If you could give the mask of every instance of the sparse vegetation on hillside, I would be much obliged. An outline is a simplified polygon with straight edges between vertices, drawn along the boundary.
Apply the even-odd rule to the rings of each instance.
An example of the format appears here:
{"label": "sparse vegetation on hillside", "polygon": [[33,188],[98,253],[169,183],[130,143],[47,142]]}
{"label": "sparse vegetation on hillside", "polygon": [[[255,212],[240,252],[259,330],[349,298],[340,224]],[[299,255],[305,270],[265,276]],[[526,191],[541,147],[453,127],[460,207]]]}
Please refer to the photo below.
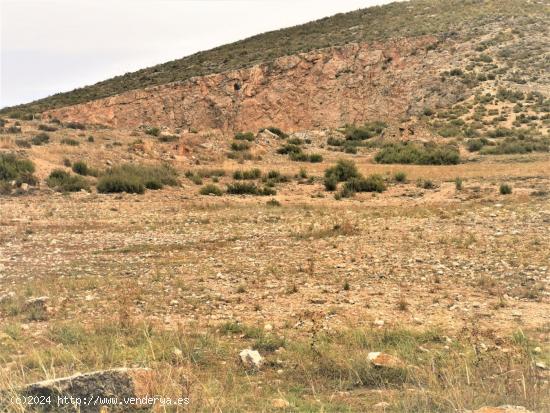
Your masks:
{"label": "sparse vegetation on hillside", "polygon": [[457,164],[460,162],[460,156],[457,148],[450,145],[440,145],[433,143],[422,144],[410,143],[400,143],[396,144],[389,144],[385,146],[376,154],[375,158],[376,162],[386,164],[405,164],[434,165]]}
{"label": "sparse vegetation on hillside", "polygon": [[155,166],[131,164],[125,164],[108,169],[99,179],[97,186],[98,193],[111,193],[124,192],[141,194],[146,189],[156,190],[164,187],[165,185],[174,186],[178,185],[177,174],[176,170],[168,165]]}
{"label": "sparse vegetation on hillside", "polygon": [[[193,77],[245,67],[272,60],[277,57],[320,48],[355,42],[379,40],[394,37],[403,37],[430,34],[448,35],[460,33],[461,28],[474,28],[482,32],[490,23],[500,21],[505,27],[507,19],[526,20],[537,16],[544,19],[549,15],[549,6],[541,3],[516,0],[489,0],[484,2],[455,0],[418,0],[411,2],[398,2],[337,15],[302,25],[266,33],[176,60],[120,76],[66,93],[62,93],[24,105],[4,109],[0,112],[24,117],[26,112],[41,112],[46,109],[71,105],[117,94],[130,90],[184,80]],[[509,53],[510,58],[517,57]]]}

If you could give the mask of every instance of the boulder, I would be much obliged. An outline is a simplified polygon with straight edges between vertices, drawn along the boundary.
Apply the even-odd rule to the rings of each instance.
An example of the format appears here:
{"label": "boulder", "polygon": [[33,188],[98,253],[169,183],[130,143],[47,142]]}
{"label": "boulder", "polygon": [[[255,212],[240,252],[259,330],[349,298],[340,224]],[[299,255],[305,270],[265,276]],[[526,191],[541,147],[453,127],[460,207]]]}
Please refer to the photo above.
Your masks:
{"label": "boulder", "polygon": [[[119,368],[80,374],[76,374],[72,376],[33,383],[20,390],[19,394],[26,397],[30,396],[45,399],[49,398],[50,402],[42,405],[43,410],[48,412],[69,411],[88,413],[93,413],[105,411],[104,405],[109,411],[131,411],[151,408],[152,400],[142,399],[153,394],[149,391],[151,385],[154,381],[151,369],[139,369]],[[142,398],[141,402],[127,403],[123,402],[123,398]],[[115,398],[118,403],[113,403]]]}
{"label": "boulder", "polygon": [[258,370],[263,366],[264,362],[264,358],[260,355],[258,351],[249,349],[243,349],[239,354],[241,361],[245,367]]}
{"label": "boulder", "polygon": [[405,367],[404,362],[399,358],[395,356],[388,354],[380,352],[370,352],[367,357],[370,362],[376,367],[395,368],[401,368]]}

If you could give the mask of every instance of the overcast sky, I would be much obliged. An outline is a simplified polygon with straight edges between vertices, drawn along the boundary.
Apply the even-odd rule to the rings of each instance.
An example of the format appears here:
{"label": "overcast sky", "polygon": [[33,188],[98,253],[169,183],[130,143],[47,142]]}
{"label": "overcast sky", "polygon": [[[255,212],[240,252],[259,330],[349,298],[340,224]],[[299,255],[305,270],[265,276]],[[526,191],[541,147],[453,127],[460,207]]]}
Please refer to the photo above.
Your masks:
{"label": "overcast sky", "polygon": [[266,31],[291,26],[338,13],[390,2],[390,0],[0,0],[0,107],[24,103],[62,91],[66,91],[128,72],[178,58]]}

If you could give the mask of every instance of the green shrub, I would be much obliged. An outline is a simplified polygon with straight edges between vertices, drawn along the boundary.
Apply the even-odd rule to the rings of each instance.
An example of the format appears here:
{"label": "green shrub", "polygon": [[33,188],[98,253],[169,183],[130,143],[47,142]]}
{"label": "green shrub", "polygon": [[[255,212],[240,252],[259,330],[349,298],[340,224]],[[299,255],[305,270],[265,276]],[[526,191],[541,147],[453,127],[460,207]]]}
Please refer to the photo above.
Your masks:
{"label": "green shrub", "polygon": [[335,191],[337,187],[338,183],[338,180],[336,176],[334,175],[328,175],[330,176],[325,176],[324,181],[324,185],[326,190],[329,191]]}
{"label": "green shrub", "polygon": [[70,122],[64,125],[66,128],[82,130],[85,130],[86,128],[84,124],[77,122]]}
{"label": "green shrub", "polygon": [[48,186],[55,189],[60,192],[77,192],[83,189],[85,190],[89,190],[89,185],[87,181],[80,176],[71,175],[67,172],[61,169],[54,169],[50,174],[46,181]]}
{"label": "green shrub", "polygon": [[98,192],[103,193],[123,193],[121,192],[141,194],[145,192],[145,185],[141,182],[139,178],[135,176],[127,176],[120,174],[115,174],[113,175],[106,175],[100,178],[97,187]]}
{"label": "green shrub", "polygon": [[250,143],[246,141],[237,141],[231,143],[231,149],[238,152],[243,151],[250,149]]}
{"label": "green shrub", "polygon": [[10,126],[4,130],[7,133],[14,134],[21,133],[21,129],[20,126],[15,125],[11,125],[13,126]]}
{"label": "green shrub", "polygon": [[234,195],[243,195],[247,194],[252,195],[263,195],[267,196],[276,194],[276,191],[274,189],[266,187],[262,188],[257,187],[254,183],[238,182],[234,182],[236,183],[229,184],[227,188],[227,193]]}
{"label": "green shrub", "polygon": [[217,185],[211,184],[209,184],[202,187],[199,192],[202,195],[211,195],[220,196],[224,193],[223,192]]}
{"label": "green shrub", "polygon": [[264,129],[262,129],[259,131],[267,130],[273,133],[283,139],[284,139],[288,138],[288,134],[287,134],[280,129],[276,127],[268,127]]}
{"label": "green shrub", "polygon": [[158,137],[160,134],[160,128],[156,127],[149,127],[145,129],[145,133],[148,135]]}
{"label": "green shrub", "polygon": [[467,149],[471,152],[475,152],[481,150],[484,146],[488,144],[490,142],[485,138],[477,138],[475,139],[469,139],[467,142]]}
{"label": "green shrub", "polygon": [[160,189],[165,185],[178,186],[177,173],[174,168],[166,164],[158,166],[130,164],[125,164],[108,169],[100,178],[97,187],[99,193],[114,193],[118,192],[139,193],[143,193],[145,188],[150,189]]}
{"label": "green shrub", "polygon": [[255,137],[253,133],[251,132],[239,132],[235,134],[234,139],[239,140],[243,140],[251,142],[254,141]]}
{"label": "green shrub", "polygon": [[27,159],[20,158],[13,154],[5,153],[0,153],[0,181],[10,181],[15,180],[26,179],[34,173],[35,169],[33,162]]}
{"label": "green shrub", "polygon": [[179,136],[175,135],[161,135],[158,137],[158,141],[164,143],[175,142],[179,140]]}
{"label": "green shrub", "polygon": [[61,139],[60,143],[63,144],[71,146],[76,146],[80,145],[80,142],[74,139],[70,138],[65,138]]}
{"label": "green shrub", "polygon": [[15,142],[16,146],[23,148],[31,148],[32,146],[30,142],[28,140],[24,139],[16,139]]}
{"label": "green shrub", "polygon": [[240,180],[253,180],[258,179],[260,178],[262,174],[260,169],[256,168],[253,168],[255,169],[240,171],[242,170],[235,171],[233,175],[233,179]]}
{"label": "green shrub", "polygon": [[293,137],[295,138],[288,139],[287,142],[289,144],[296,145],[300,145],[304,144],[304,141],[301,139],[297,137]]}
{"label": "green shrub", "polygon": [[437,186],[430,180],[425,180],[419,179],[417,182],[417,186],[421,188],[429,190],[431,189],[435,189]]}
{"label": "green shrub", "polygon": [[318,154],[308,154],[301,152],[294,152],[289,154],[289,156],[290,160],[300,162],[304,162],[319,163],[323,161],[323,159],[322,155]]}
{"label": "green shrub", "polygon": [[287,144],[277,149],[277,153],[284,155],[289,154],[298,154],[302,153],[302,149],[300,146],[292,144]]}
{"label": "green shrub", "polygon": [[79,175],[83,175],[84,176],[88,175],[89,169],[87,165],[84,161],[78,161],[73,164],[72,165],[72,170]]}
{"label": "green shrub", "polygon": [[57,128],[53,126],[42,124],[41,123],[38,127],[39,130],[47,132],[53,132],[57,130]]}
{"label": "green shrub", "polygon": [[463,189],[463,181],[460,177],[456,177],[454,183],[455,181],[455,187],[457,191],[459,191]]}
{"label": "green shrub", "polygon": [[392,164],[396,163],[405,164],[437,165],[452,164],[458,164],[460,161],[460,156],[456,147],[449,145],[439,145],[434,143],[430,143],[422,145],[414,143],[398,143],[396,144],[390,144],[385,146],[376,154],[375,159],[377,163]]}
{"label": "green shrub", "polygon": [[496,145],[483,147],[479,153],[492,155],[509,154],[524,154],[534,152],[546,152],[550,151],[550,141],[547,139],[536,139],[528,137],[508,137]]}
{"label": "green shrub", "polygon": [[337,163],[336,165],[330,168],[325,171],[325,178],[333,177],[337,182],[343,182],[348,180],[351,178],[359,177],[360,175],[354,162],[353,161],[341,159]]}
{"label": "green shrub", "polygon": [[346,140],[359,141],[365,140],[381,134],[387,126],[387,124],[379,121],[373,122],[368,122],[363,125],[358,127],[351,125],[346,126],[345,132]]}
{"label": "green shrub", "polygon": [[309,157],[308,161],[311,163],[319,163],[323,161],[323,159],[322,155],[314,153],[308,155]]}
{"label": "green shrub", "polygon": [[327,140],[327,145],[332,146],[342,146],[347,142],[343,139],[340,139],[330,136]]}
{"label": "green shrub", "polygon": [[31,139],[31,144],[39,146],[45,144],[49,142],[49,136],[48,134],[43,132],[35,136]]}
{"label": "green shrub", "polygon": [[397,182],[403,183],[406,182],[407,177],[405,172],[401,171],[399,171],[394,174],[394,180]]}
{"label": "green shrub", "polygon": [[344,190],[350,193],[365,192],[378,192],[380,193],[386,190],[384,179],[379,175],[371,175],[366,178],[359,177],[355,177],[348,180],[344,185]]}
{"label": "green shrub", "polygon": [[87,140],[89,143],[93,143],[95,140],[93,136],[88,136]]}
{"label": "green shrub", "polygon": [[270,200],[266,202],[266,205],[270,207],[280,207],[281,205],[281,203],[275,199],[270,199]]}
{"label": "green shrub", "polygon": [[506,184],[501,184],[499,188],[499,191],[501,195],[507,195],[512,193],[512,188],[510,185]]}

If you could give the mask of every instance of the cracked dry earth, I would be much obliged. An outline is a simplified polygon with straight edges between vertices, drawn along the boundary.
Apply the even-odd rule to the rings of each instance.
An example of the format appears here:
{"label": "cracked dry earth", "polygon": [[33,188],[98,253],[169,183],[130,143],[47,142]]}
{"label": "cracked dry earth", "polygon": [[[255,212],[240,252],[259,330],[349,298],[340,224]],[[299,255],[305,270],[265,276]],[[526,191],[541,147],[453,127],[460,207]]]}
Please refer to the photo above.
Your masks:
{"label": "cracked dry earth", "polygon": [[[287,196],[282,207],[268,207],[265,198],[199,197],[193,188],[149,192],[142,196],[124,195],[110,196],[80,193],[69,195],[45,193],[2,199],[0,226],[0,294],[20,297],[49,296],[49,320],[77,320],[85,324],[127,311],[133,318],[153,320],[171,328],[180,325],[199,330],[233,320],[261,326],[267,323],[296,335],[308,335],[312,329],[336,329],[353,326],[369,326],[382,319],[386,326],[403,325],[424,328],[440,327],[451,336],[483,329],[506,335],[516,330],[543,331],[550,322],[549,277],[550,237],[550,205],[548,198],[517,194],[505,198],[494,193],[469,200],[420,201],[412,197],[385,207],[381,194],[376,200],[366,195],[344,203],[329,199],[310,199],[308,204]],[[40,344],[49,321],[33,322],[32,333]],[[454,184],[443,183],[441,194],[454,194]],[[542,343],[549,340],[539,333]]]}

